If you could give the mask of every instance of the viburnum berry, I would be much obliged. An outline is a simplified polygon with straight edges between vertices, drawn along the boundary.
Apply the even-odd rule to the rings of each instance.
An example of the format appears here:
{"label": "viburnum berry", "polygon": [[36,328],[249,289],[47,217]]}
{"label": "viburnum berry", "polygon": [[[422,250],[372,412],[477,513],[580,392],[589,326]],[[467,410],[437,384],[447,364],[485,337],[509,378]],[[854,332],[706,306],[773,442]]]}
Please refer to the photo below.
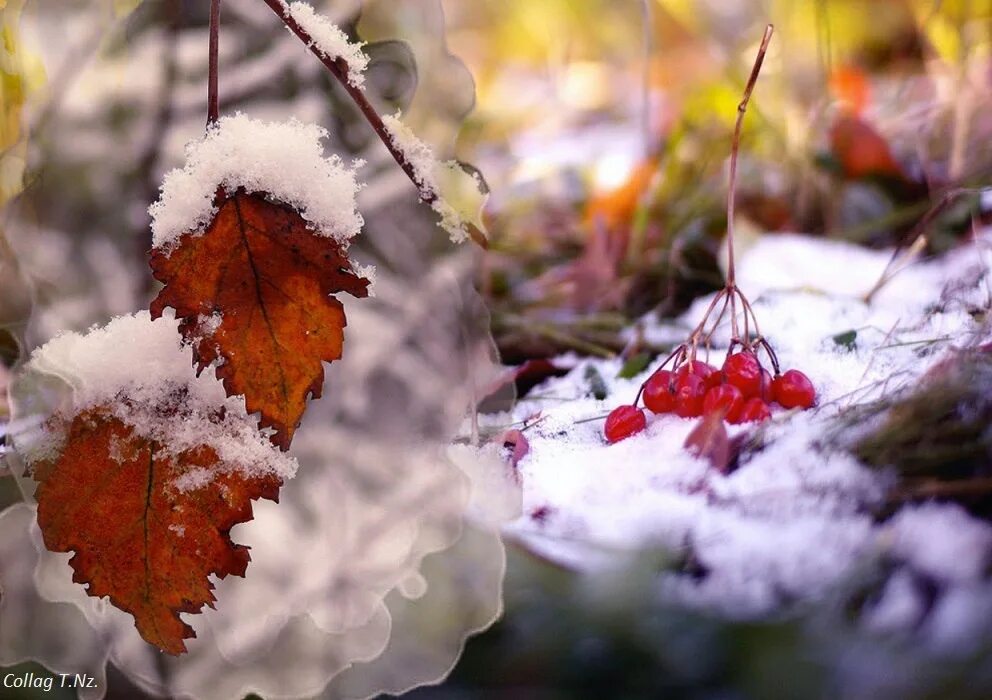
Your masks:
{"label": "viburnum berry", "polygon": [[609,443],[615,443],[643,431],[646,427],[646,417],[642,409],[632,405],[622,405],[613,409],[607,417],[604,428],[604,435]]}
{"label": "viburnum berry", "polygon": [[746,398],[756,397],[760,394],[761,386],[762,368],[757,358],[752,352],[743,351],[727,357],[722,370],[728,383],[736,386]]}
{"label": "viburnum berry", "polygon": [[723,411],[725,420],[734,424],[738,421],[745,402],[743,395],[738,388],[730,384],[723,384],[707,390],[703,403],[703,411],[707,414],[716,411]]}
{"label": "viburnum berry", "polygon": [[722,370],[718,369],[714,369],[716,370],[704,378],[704,387],[708,390],[725,384],[725,376]]}
{"label": "viburnum berry", "polygon": [[657,414],[672,412],[676,407],[676,396],[673,385],[673,373],[668,370],[658,370],[645,382],[642,395],[644,404],[648,409]]}
{"label": "viburnum berry", "polygon": [[697,417],[703,414],[703,403],[706,390],[704,379],[697,374],[687,373],[676,380],[676,414],[682,417]]}
{"label": "viburnum berry", "polygon": [[717,368],[705,362],[697,360],[693,360],[684,364],[675,371],[676,380],[688,374],[693,374],[705,380],[712,376],[717,372]]}
{"label": "viburnum berry", "polygon": [[738,421],[739,423],[760,422],[767,420],[771,417],[771,412],[767,403],[759,398],[751,398],[746,401],[743,407]]}
{"label": "viburnum berry", "polygon": [[768,403],[774,401],[773,382],[772,375],[766,369],[762,368],[761,373],[761,382],[758,397]]}
{"label": "viburnum berry", "polygon": [[808,409],[814,405],[816,398],[816,393],[812,383],[806,375],[799,370],[791,369],[774,379],[772,383],[772,391],[775,401],[785,408],[797,408]]}

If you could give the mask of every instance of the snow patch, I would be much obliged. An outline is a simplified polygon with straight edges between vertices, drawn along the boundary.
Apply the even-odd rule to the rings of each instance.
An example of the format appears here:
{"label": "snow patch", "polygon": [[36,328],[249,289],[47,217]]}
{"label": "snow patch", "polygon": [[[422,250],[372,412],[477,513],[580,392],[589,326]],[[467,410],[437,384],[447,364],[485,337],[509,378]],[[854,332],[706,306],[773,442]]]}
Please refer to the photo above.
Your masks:
{"label": "snow patch", "polygon": [[324,156],[321,142],[329,133],[322,127],[293,120],[282,123],[260,121],[239,113],[222,118],[208,128],[205,137],[186,145],[186,165],[165,175],[158,200],[149,207],[154,247],[169,251],[184,233],[201,234],[217,212],[214,201],[217,188],[264,193],[297,209],[317,235],[329,236],[345,246],[360,230],[364,220],[356,209],[356,195],[360,187],[353,172],[360,162],[348,169],[337,155]]}
{"label": "snow patch", "polygon": [[[670,415],[649,416],[645,432],[610,446],[602,439],[603,419],[614,406],[633,402],[639,386],[658,365],[631,379],[619,379],[620,360],[585,360],[564,377],[549,379],[507,414],[481,417],[493,431],[531,419],[526,434],[531,450],[518,466],[523,488],[523,515],[505,528],[506,533],[540,554],[581,571],[611,566],[643,548],[658,546],[681,563],[659,577],[659,590],[666,598],[740,619],[765,615],[796,601],[824,598],[842,581],[882,556],[911,571],[946,583],[948,601],[983,580],[992,552],[992,528],[953,505],[936,503],[905,508],[887,523],[875,519],[895,476],[859,463],[837,438],[842,424],[846,435],[867,427],[843,423],[852,407],[910,388],[928,369],[957,348],[988,340],[986,328],[972,311],[990,306],[990,273],[980,253],[989,240],[990,233],[934,261],[917,262],[895,275],[868,305],[862,298],[881,276],[892,253],[796,235],[767,235],[739,263],[738,280],[785,369],[802,369],[816,385],[820,404],[814,411],[798,412],[775,408],[772,420],[762,427],[727,426],[730,437],[753,432],[763,445],[726,476],[687,454],[681,446],[697,421]],[[885,631],[913,624],[922,608],[906,579],[893,578],[876,608],[866,613],[867,627]],[[646,337],[656,343],[680,342],[701,318],[713,297],[698,299],[682,317],[670,322],[648,317],[642,320]],[[729,322],[717,331],[708,361],[721,365],[729,339]],[[605,401],[592,397],[585,372],[590,365],[602,376],[610,394]]]}

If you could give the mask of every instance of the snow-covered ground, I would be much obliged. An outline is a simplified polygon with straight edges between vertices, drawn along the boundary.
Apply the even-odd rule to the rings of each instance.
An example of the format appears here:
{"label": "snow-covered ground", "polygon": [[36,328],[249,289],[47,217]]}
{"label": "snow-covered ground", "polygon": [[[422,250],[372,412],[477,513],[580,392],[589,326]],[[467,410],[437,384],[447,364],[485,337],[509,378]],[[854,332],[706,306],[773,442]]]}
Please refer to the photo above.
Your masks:
{"label": "snow-covered ground", "polygon": [[[546,381],[516,406],[511,415],[489,416],[492,425],[528,421],[529,452],[518,464],[523,490],[523,515],[505,527],[505,533],[543,556],[581,571],[607,567],[640,548],[656,546],[678,557],[691,557],[697,576],[673,571],[659,576],[659,591],[665,598],[739,618],[766,615],[789,603],[823,597],[857,571],[880,561],[893,562],[897,569],[863,619],[873,629],[893,631],[913,627],[929,606],[923,591],[910,583],[915,575],[935,580],[943,592],[927,623],[943,644],[952,644],[970,628],[950,619],[977,606],[989,613],[992,589],[983,579],[992,546],[992,527],[953,504],[911,504],[883,523],[873,517],[895,475],[862,465],[843,447],[857,427],[838,431],[839,419],[854,406],[911,387],[926,370],[955,348],[986,341],[987,329],[969,312],[990,307],[992,284],[988,235],[941,258],[906,265],[866,304],[862,298],[878,280],[892,255],[827,240],[782,235],[765,237],[744,254],[738,268],[739,285],[751,300],[763,332],[777,351],[783,368],[801,368],[815,383],[820,405],[804,413],[777,408],[763,431],[764,448],[746,456],[736,470],[725,476],[681,447],[698,419],[650,415],[645,432],[611,446],[603,440],[603,417],[613,407],[631,401],[656,364],[630,380],[617,379],[619,360],[583,360],[567,376]],[[711,298],[703,298],[672,324],[646,321],[646,336],[658,342],[680,342],[700,319]],[[606,381],[610,394],[602,401],[592,398],[585,372],[592,364]],[[721,365],[729,335],[725,327],[716,333],[711,363]],[[731,438],[755,426],[728,426]]]}

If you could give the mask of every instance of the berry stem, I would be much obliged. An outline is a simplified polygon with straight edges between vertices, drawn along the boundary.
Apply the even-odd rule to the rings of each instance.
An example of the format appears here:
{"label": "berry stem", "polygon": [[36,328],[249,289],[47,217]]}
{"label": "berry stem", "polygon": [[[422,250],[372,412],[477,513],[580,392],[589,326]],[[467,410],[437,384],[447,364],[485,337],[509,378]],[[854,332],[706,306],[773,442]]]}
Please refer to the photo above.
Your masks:
{"label": "berry stem", "polygon": [[[299,38],[327,69],[338,82],[358,108],[375,133],[402,170],[416,187],[422,202],[429,205],[440,199],[439,193],[427,187],[419,180],[413,164],[409,162],[402,150],[396,146],[380,115],[366,97],[362,89],[352,84],[349,79],[347,61],[342,58],[332,58],[325,55],[311,36],[289,13],[285,0],[263,0],[281,20],[288,29]],[[483,248],[488,247],[485,237],[473,224],[467,223],[468,232],[472,240]]]}
{"label": "berry stem", "polygon": [[727,212],[728,265],[727,287],[732,289],[735,285],[735,266],[733,229],[735,202],[737,161],[743,120],[751,94],[755,85],[774,29],[772,24],[767,24],[755,62],[745,88],[743,97],[737,108],[737,117],[733,136],[730,165]]}
{"label": "berry stem", "polygon": [[674,366],[679,365],[680,361],[685,358],[686,349],[686,345],[682,344],[677,347],[671,353],[640,386],[638,392],[632,405],[636,407],[639,403],[646,384],[653,376],[663,369],[676,357],[682,355],[676,361]]}
{"label": "berry stem", "polygon": [[209,16],[208,63],[208,88],[207,123],[208,127],[217,122],[219,115],[218,82],[220,1],[221,0],[211,0]]}

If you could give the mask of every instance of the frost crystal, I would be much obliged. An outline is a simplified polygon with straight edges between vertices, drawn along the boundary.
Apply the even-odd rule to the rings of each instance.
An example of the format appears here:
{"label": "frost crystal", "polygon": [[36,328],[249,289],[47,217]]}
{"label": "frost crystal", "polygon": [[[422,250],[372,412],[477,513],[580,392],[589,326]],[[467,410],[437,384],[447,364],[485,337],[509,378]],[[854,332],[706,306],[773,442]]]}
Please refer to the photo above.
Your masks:
{"label": "frost crystal", "polygon": [[322,127],[293,120],[285,123],[263,122],[238,113],[221,119],[209,127],[204,138],[186,145],[186,166],[166,173],[158,200],[149,209],[154,246],[168,250],[184,233],[202,231],[217,212],[214,201],[218,186],[230,191],[243,187],[248,192],[260,192],[296,208],[317,234],[332,237],[344,246],[360,231],[363,221],[356,209],[355,197],[359,188],[353,169],[345,167],[337,155],[325,157],[320,141],[328,135]]}

